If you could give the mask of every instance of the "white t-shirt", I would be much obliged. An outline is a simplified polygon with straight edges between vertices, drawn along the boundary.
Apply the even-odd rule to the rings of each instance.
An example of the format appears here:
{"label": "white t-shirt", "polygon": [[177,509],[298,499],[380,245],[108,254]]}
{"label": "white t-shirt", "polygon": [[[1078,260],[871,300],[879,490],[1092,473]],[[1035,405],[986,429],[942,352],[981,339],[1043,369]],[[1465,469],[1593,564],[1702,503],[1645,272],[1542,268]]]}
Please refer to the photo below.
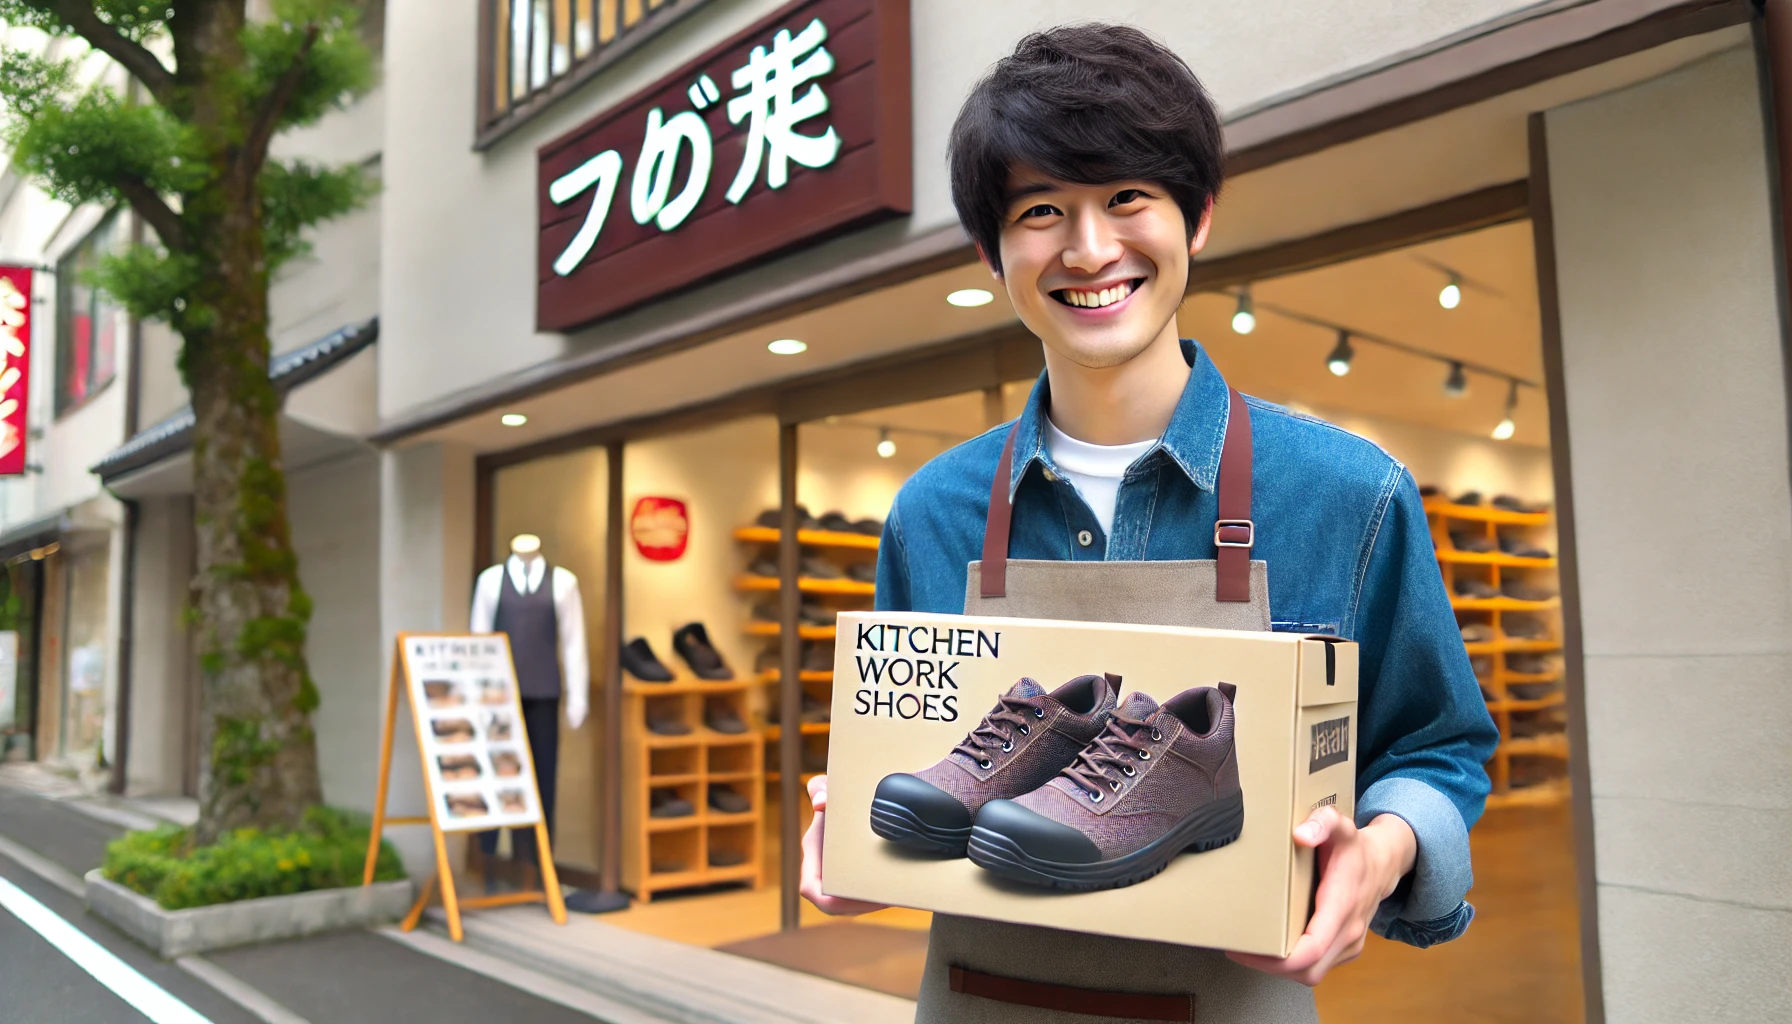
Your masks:
{"label": "white t-shirt", "polygon": [[1060,474],[1072,483],[1094,513],[1105,535],[1111,536],[1118,491],[1127,469],[1157,443],[1157,439],[1115,446],[1094,445],[1074,438],[1061,431],[1048,417],[1047,449]]}

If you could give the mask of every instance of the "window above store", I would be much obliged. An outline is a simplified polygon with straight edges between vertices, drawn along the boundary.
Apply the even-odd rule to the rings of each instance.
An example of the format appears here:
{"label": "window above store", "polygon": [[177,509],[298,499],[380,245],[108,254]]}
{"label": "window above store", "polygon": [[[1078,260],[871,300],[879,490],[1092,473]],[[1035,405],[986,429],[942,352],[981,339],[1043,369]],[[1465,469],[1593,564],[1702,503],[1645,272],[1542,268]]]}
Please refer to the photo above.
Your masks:
{"label": "window above store", "polygon": [[688,13],[703,6],[709,0],[480,0],[480,70],[475,149],[489,146]]}
{"label": "window above store", "polygon": [[115,376],[119,338],[127,328],[123,310],[92,282],[103,256],[119,254],[125,242],[117,213],[108,215],[88,236],[57,262],[55,415],[60,416],[79,407],[103,389]]}

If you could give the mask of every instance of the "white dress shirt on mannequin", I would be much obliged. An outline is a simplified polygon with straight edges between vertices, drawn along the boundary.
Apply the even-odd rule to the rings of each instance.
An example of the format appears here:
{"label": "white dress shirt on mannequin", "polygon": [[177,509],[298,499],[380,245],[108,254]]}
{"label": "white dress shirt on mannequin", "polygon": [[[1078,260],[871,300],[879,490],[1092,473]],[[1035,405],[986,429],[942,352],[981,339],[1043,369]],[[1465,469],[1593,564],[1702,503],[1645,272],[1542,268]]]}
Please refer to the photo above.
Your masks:
{"label": "white dress shirt on mannequin", "polygon": [[[575,729],[580,727],[588,711],[589,670],[581,599],[576,575],[556,565],[553,570],[552,591],[568,724]],[[527,560],[512,554],[501,564],[489,567],[477,577],[470,615],[470,631],[474,633],[492,633],[502,582],[502,574],[508,571],[512,583],[520,593],[533,593],[542,585],[548,562],[538,555]]]}

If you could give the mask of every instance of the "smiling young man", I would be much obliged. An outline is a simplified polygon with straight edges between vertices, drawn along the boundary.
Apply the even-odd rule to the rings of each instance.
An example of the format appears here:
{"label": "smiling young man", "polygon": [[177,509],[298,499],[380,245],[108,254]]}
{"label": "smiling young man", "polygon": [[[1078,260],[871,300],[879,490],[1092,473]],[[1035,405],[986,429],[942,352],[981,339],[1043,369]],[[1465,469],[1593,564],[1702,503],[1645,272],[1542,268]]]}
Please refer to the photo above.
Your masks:
{"label": "smiling young man", "polygon": [[[1200,345],[1179,339],[1175,315],[1185,296],[1190,260],[1206,243],[1224,159],[1218,115],[1193,73],[1174,53],[1130,27],[1085,24],[1030,35],[975,88],[958,118],[949,145],[955,208],[1022,321],[1043,343],[1046,368],[1018,422],[1012,459],[1012,558],[1123,561],[1215,558],[1216,472],[1230,408],[1227,385]],[[1231,955],[1234,962],[1311,985],[1360,952],[1367,930],[1422,947],[1457,937],[1472,918],[1467,830],[1482,810],[1489,783],[1482,767],[1497,743],[1438,574],[1418,489],[1406,469],[1371,442],[1257,399],[1246,399],[1254,441],[1252,518],[1257,524],[1253,557],[1267,561],[1272,628],[1342,636],[1360,644],[1359,773],[1356,821],[1323,806],[1294,830],[1294,842],[1317,849],[1321,875],[1312,920],[1289,958]],[[1009,428],[1005,424],[932,460],[904,485],[887,520],[876,585],[879,609],[959,612],[965,601],[967,563],[979,558],[993,479]],[[850,914],[875,908],[820,893],[827,780],[810,785],[817,813],[804,845],[804,894],[825,911]],[[1307,1011],[1276,1010],[1218,990],[1203,997],[1201,1020],[1305,1020]],[[963,1018],[936,997],[931,966],[920,1019]],[[979,1008],[980,1020],[1025,1019]],[[1126,959],[1104,944],[1098,956]]]}

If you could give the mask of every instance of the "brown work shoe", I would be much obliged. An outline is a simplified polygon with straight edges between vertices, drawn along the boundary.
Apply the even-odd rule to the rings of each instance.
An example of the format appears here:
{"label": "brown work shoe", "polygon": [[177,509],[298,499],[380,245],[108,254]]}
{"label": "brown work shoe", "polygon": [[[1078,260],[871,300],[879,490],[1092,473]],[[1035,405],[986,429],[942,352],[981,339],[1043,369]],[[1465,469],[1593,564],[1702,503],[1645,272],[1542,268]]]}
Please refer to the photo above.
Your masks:
{"label": "brown work shoe", "polygon": [[1116,705],[1121,680],[1119,676],[1084,675],[1048,693],[1032,679],[1023,678],[999,699],[997,706],[943,760],[919,772],[888,775],[879,783],[872,803],[871,828],[877,835],[908,848],[929,853],[963,856],[977,811],[990,800],[1015,797],[1038,788],[1072,762],[1089,742],[1100,735]]}
{"label": "brown work shoe", "polygon": [[1135,691],[1113,715],[1104,731],[1064,771],[1039,788],[1017,798],[989,801],[978,812],[967,849],[971,861],[1002,876],[1037,885],[1077,891],[1122,887],[1153,877],[1185,850],[1206,851],[1233,842],[1242,831],[1244,809],[1234,738],[1234,686],[1223,682],[1217,687],[1198,687],[1180,693],[1160,707],[1147,695]]}

